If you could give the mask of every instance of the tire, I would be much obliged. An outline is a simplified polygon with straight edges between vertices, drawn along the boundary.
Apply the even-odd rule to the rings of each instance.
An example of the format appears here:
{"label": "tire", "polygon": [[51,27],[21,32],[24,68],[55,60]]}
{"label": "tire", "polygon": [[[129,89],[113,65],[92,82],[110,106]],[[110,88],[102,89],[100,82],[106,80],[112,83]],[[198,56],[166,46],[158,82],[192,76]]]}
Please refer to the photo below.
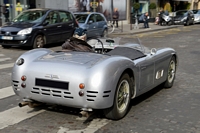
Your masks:
{"label": "tire", "polygon": [[173,85],[175,79],[176,69],[176,64],[177,66],[176,61],[174,56],[173,56],[170,61],[167,72],[167,78],[165,82],[164,83],[164,88],[171,88]]}
{"label": "tire", "polygon": [[167,25],[170,26],[172,25],[172,21],[169,21]]}
{"label": "tire", "polygon": [[106,37],[106,36],[108,33],[107,29],[105,29],[102,34],[101,37]]}
{"label": "tire", "polygon": [[45,44],[44,36],[40,35],[37,35],[34,40],[33,48],[42,48]]}
{"label": "tire", "polygon": [[11,48],[11,46],[3,45],[1,46],[6,49],[8,48]]}
{"label": "tire", "polygon": [[183,26],[189,26],[189,20],[187,20],[185,25]]}
{"label": "tire", "polygon": [[192,24],[193,26],[195,23],[193,19]]}
{"label": "tire", "polygon": [[122,75],[117,85],[116,91],[115,93],[114,102],[112,107],[104,110],[104,113],[106,117],[110,119],[117,120],[123,118],[125,116],[129,109],[129,107],[131,96],[131,81],[129,75],[126,73]]}

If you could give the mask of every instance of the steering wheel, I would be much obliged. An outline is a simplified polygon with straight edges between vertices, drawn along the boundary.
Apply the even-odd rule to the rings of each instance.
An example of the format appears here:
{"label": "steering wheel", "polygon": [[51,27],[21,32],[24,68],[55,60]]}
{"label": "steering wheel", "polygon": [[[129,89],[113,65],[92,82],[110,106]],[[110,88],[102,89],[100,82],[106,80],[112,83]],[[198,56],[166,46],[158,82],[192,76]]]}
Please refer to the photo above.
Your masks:
{"label": "steering wheel", "polygon": [[104,47],[103,43],[100,39],[96,38],[90,38],[92,39],[88,39],[87,42],[90,46],[96,49],[100,47],[95,48],[97,47],[96,46],[100,43],[102,47],[101,46],[101,51],[97,51],[97,53],[102,53],[103,55],[104,51]]}

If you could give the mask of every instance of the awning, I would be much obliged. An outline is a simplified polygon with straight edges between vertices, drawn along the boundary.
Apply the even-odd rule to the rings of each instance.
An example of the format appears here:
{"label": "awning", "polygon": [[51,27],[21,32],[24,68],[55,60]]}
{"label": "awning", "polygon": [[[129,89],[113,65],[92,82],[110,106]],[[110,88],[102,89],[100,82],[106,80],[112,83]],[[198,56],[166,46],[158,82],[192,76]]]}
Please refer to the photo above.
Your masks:
{"label": "awning", "polygon": [[172,0],[175,1],[186,1],[191,2],[191,0]]}

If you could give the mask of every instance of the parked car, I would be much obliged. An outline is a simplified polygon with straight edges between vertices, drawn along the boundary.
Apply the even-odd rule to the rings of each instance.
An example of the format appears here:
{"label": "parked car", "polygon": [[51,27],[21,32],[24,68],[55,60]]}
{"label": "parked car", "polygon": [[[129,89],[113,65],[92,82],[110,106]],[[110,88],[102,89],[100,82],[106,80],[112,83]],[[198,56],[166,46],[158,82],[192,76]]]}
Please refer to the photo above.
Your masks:
{"label": "parked car", "polygon": [[78,22],[80,27],[86,30],[87,37],[91,38],[89,37],[104,36],[106,33],[107,35],[107,21],[104,15],[100,13],[96,12],[77,12],[73,14],[75,15],[75,17]]}
{"label": "parked car", "polygon": [[194,14],[194,22],[196,23],[200,23],[200,9],[196,10],[192,10]]}
{"label": "parked car", "polygon": [[171,48],[148,48],[137,42],[131,39],[123,38],[110,39],[104,38],[99,38],[95,39],[89,39],[88,44],[95,48],[95,52],[68,51],[70,50],[62,51],[53,51],[49,49],[34,49],[23,54],[19,57],[14,65],[12,72],[12,86],[15,93],[23,99],[19,104],[20,107],[27,105],[34,107],[45,103],[77,108],[84,111],[92,111],[98,109],[103,110],[106,118],[113,119],[120,119],[124,117],[129,110],[130,100],[150,90],[159,85],[161,85],[165,88],[171,88],[173,85],[178,64],[178,57],[176,51]]}
{"label": "parked car", "polygon": [[194,24],[194,12],[193,14],[192,10],[180,10],[175,12],[176,16],[174,18],[174,24],[179,24],[187,26],[191,24]]}
{"label": "parked car", "polygon": [[64,41],[68,38],[72,36],[75,29],[78,25],[73,14],[70,12],[65,10],[45,9],[31,9],[25,11],[20,14],[10,22],[7,23],[1,27],[0,32],[0,43],[2,47],[7,48],[13,46],[30,46],[34,48],[40,48],[47,44],[51,43],[55,43]]}

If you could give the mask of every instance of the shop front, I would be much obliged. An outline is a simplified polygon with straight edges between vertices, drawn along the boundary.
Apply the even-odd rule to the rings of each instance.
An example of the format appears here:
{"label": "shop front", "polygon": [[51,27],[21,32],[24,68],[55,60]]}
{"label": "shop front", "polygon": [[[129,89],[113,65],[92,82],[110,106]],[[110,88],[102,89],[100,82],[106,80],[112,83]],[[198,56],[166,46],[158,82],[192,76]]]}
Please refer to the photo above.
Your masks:
{"label": "shop front", "polygon": [[1,15],[2,25],[5,21],[5,15],[3,13],[5,12],[6,8],[9,10],[9,21],[10,21],[16,16],[23,11],[28,9],[35,8],[36,8],[36,1],[34,0],[2,0],[4,1],[0,1],[1,13]]}

